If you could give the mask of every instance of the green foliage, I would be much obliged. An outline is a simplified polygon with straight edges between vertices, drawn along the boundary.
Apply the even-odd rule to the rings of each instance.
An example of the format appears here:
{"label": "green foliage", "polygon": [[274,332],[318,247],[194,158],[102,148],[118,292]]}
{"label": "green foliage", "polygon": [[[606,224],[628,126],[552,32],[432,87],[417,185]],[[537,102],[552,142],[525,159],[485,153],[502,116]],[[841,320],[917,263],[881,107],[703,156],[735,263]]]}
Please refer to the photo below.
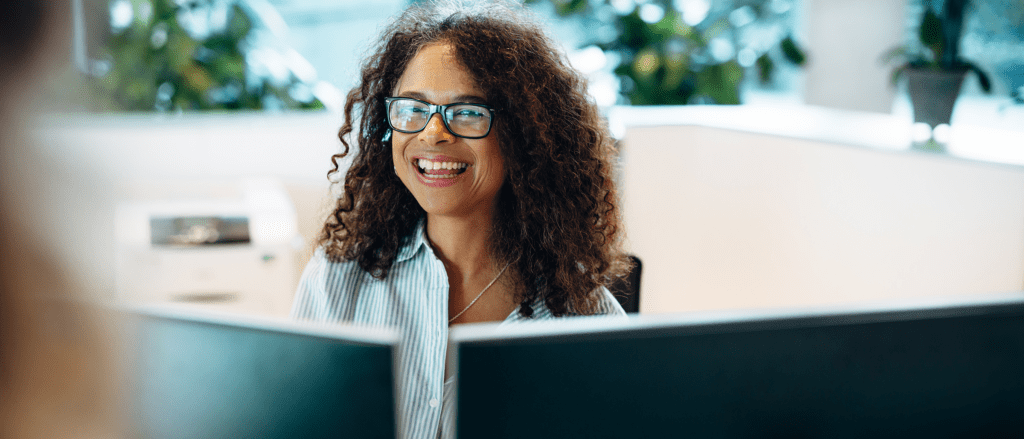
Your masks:
{"label": "green foliage", "polygon": [[587,0],[571,0],[567,1],[561,0],[554,0],[553,2],[559,15],[564,16],[570,15],[584,11],[587,5]]}
{"label": "green foliage", "polygon": [[[247,52],[242,50],[242,44],[253,31],[253,19],[239,4],[232,4],[227,25],[200,40],[193,38],[178,21],[180,6],[172,0],[131,0],[135,17],[127,28],[111,31],[102,50],[102,58],[98,63],[108,67],[90,72],[88,80],[93,90],[93,109],[103,111],[143,111],[264,109],[269,99],[282,108],[321,109],[324,105],[315,98],[303,101],[293,98],[288,90],[301,82],[294,77],[284,86],[251,74],[247,68]],[[139,10],[150,10],[148,18],[140,17]]]}
{"label": "green foliage", "polygon": [[[615,40],[592,42],[607,53],[616,53],[620,62],[613,70],[622,82],[621,94],[633,105],[676,105],[702,103],[740,104],[740,88],[746,69],[740,65],[734,52],[730,59],[716,60],[711,54],[710,42],[719,36],[735,42],[738,28],[729,18],[730,14],[742,8],[749,8],[758,20],[771,14],[765,0],[711,1],[712,9],[705,20],[693,26],[686,23],[682,14],[674,9],[673,2],[666,0],[651,0],[646,3],[660,6],[665,13],[660,20],[649,22],[641,18],[642,4],[636,4],[629,13],[610,13],[613,8],[610,1],[546,0],[553,4],[555,12],[563,17],[574,16],[596,21],[598,17],[614,17],[617,33]],[[760,51],[752,61],[761,83],[770,83],[777,67],[769,51]],[[805,55],[791,37],[785,37],[773,50],[789,62],[799,65],[803,64]],[[537,3],[545,0],[527,0],[527,3]]]}
{"label": "green foliage", "polygon": [[762,84],[770,82],[775,68],[775,63],[767,54],[763,54],[757,58],[756,62],[759,75],[759,80]]}
{"label": "green foliage", "polygon": [[792,36],[786,36],[780,43],[780,47],[785,58],[792,63],[799,66],[803,66],[806,61],[806,56],[793,39]]}
{"label": "green foliage", "polygon": [[740,104],[739,90],[738,86],[743,76],[743,69],[736,61],[729,61],[721,64],[712,64],[697,72],[697,89],[702,90],[714,103],[721,104],[731,104],[735,105]]}
{"label": "green foliage", "polygon": [[[918,36],[922,44],[926,47],[930,48],[937,55],[942,51],[943,38],[942,21],[932,9],[927,9],[923,16],[921,25],[919,27]],[[941,56],[936,56],[936,59],[940,59]]]}

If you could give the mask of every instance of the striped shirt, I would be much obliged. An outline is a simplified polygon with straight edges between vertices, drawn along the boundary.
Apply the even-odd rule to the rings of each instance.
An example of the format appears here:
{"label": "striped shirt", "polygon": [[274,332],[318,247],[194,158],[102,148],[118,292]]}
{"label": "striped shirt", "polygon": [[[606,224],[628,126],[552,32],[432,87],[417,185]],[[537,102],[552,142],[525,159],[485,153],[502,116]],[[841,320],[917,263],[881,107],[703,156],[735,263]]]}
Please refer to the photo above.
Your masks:
{"label": "striped shirt", "polygon": [[[388,277],[383,280],[375,279],[354,261],[330,262],[322,249],[318,249],[306,267],[300,280],[291,313],[293,318],[307,321],[397,327],[402,335],[396,370],[398,411],[397,418],[400,437],[408,438],[432,438],[440,435],[442,411],[450,415],[453,385],[444,379],[448,329],[448,297],[449,287],[445,267],[433,252],[426,239],[425,222],[421,222],[410,243],[400,249]],[[606,289],[602,288],[598,314],[625,315],[620,305]],[[554,317],[541,300],[533,302],[534,315],[529,318],[522,317],[515,309],[503,323]],[[441,436],[450,436],[454,420],[446,415]]]}

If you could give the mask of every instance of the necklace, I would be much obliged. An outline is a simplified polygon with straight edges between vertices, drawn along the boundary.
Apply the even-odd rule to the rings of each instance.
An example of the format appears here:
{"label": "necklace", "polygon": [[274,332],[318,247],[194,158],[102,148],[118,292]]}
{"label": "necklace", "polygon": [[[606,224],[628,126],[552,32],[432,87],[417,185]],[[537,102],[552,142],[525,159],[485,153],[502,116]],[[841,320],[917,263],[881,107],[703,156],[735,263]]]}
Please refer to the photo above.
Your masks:
{"label": "necklace", "polygon": [[449,325],[453,322],[468,310],[472,306],[473,306],[480,297],[491,287],[510,265],[509,262],[498,274],[478,295],[460,312],[449,320]]}

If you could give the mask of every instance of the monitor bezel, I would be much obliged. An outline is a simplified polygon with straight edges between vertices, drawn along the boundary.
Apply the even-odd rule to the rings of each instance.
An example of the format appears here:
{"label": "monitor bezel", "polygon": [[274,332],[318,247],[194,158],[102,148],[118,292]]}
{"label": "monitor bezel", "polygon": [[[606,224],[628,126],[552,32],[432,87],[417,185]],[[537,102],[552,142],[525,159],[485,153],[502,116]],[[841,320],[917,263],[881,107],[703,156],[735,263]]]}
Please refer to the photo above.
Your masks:
{"label": "monitor bezel", "polygon": [[397,347],[400,341],[400,334],[395,328],[334,323],[317,323],[280,317],[235,313],[186,305],[168,304],[145,304],[120,307],[119,311],[146,317],[178,320],[208,324],[230,326],[248,329],[291,333],[300,335],[336,339],[348,342]]}
{"label": "monitor bezel", "polygon": [[569,336],[578,337],[616,337],[629,333],[664,333],[669,334],[704,333],[756,329],[768,327],[786,328],[913,320],[986,314],[1001,309],[1024,309],[1024,291],[986,294],[911,298],[795,308],[776,308],[719,310],[632,316],[592,316],[508,324],[501,322],[474,323],[452,326],[449,336],[450,352],[457,354],[459,346],[474,344],[501,344],[525,342]]}

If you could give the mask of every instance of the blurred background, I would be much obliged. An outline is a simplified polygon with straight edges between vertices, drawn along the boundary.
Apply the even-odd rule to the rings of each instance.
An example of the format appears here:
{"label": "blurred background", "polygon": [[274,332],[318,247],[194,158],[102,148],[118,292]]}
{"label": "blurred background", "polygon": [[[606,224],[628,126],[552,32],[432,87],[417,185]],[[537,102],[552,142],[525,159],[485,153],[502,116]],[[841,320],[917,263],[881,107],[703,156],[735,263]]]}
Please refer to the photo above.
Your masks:
{"label": "blurred background", "polygon": [[[854,6],[827,0],[681,0],[667,1],[527,0],[527,4],[545,20],[575,66],[590,77],[593,96],[599,105],[658,105],[739,104],[771,99],[887,113],[893,110],[894,87],[865,87],[893,67],[882,62],[883,53],[895,46],[915,47],[924,10],[943,10],[942,0],[870,1]],[[82,0],[74,2],[73,72],[68,79],[82,88],[70,108],[91,112],[120,111],[176,112],[202,110],[339,109],[343,92],[355,85],[358,63],[382,23],[408,5],[408,0],[361,2],[346,0]],[[989,72],[1000,98],[1018,97],[1024,78],[1019,66],[1024,62],[1024,8],[1012,0],[973,0],[962,22],[961,55]],[[968,81],[967,94],[978,94],[977,85]]]}
{"label": "blurred background", "polygon": [[[896,297],[1024,290],[1024,8],[1018,0],[643,0],[528,0],[574,66],[588,77],[591,95],[604,112],[621,148],[619,175],[630,250],[643,261],[639,312],[662,313],[712,309],[817,305]],[[40,215],[64,244],[69,263],[91,294],[104,300],[176,302],[257,314],[287,315],[296,283],[334,198],[326,174],[337,150],[343,95],[355,84],[360,61],[382,25],[410,1],[300,0],[71,0],[59,66],[32,102],[31,136],[37,158],[70,179],[27,188],[48,207]],[[944,119],[927,118],[913,97],[915,70],[961,72]],[[36,172],[26,160],[5,157],[5,168]],[[83,202],[80,194],[103,192],[102,202]],[[943,54],[954,53],[952,67],[942,64]]]}

